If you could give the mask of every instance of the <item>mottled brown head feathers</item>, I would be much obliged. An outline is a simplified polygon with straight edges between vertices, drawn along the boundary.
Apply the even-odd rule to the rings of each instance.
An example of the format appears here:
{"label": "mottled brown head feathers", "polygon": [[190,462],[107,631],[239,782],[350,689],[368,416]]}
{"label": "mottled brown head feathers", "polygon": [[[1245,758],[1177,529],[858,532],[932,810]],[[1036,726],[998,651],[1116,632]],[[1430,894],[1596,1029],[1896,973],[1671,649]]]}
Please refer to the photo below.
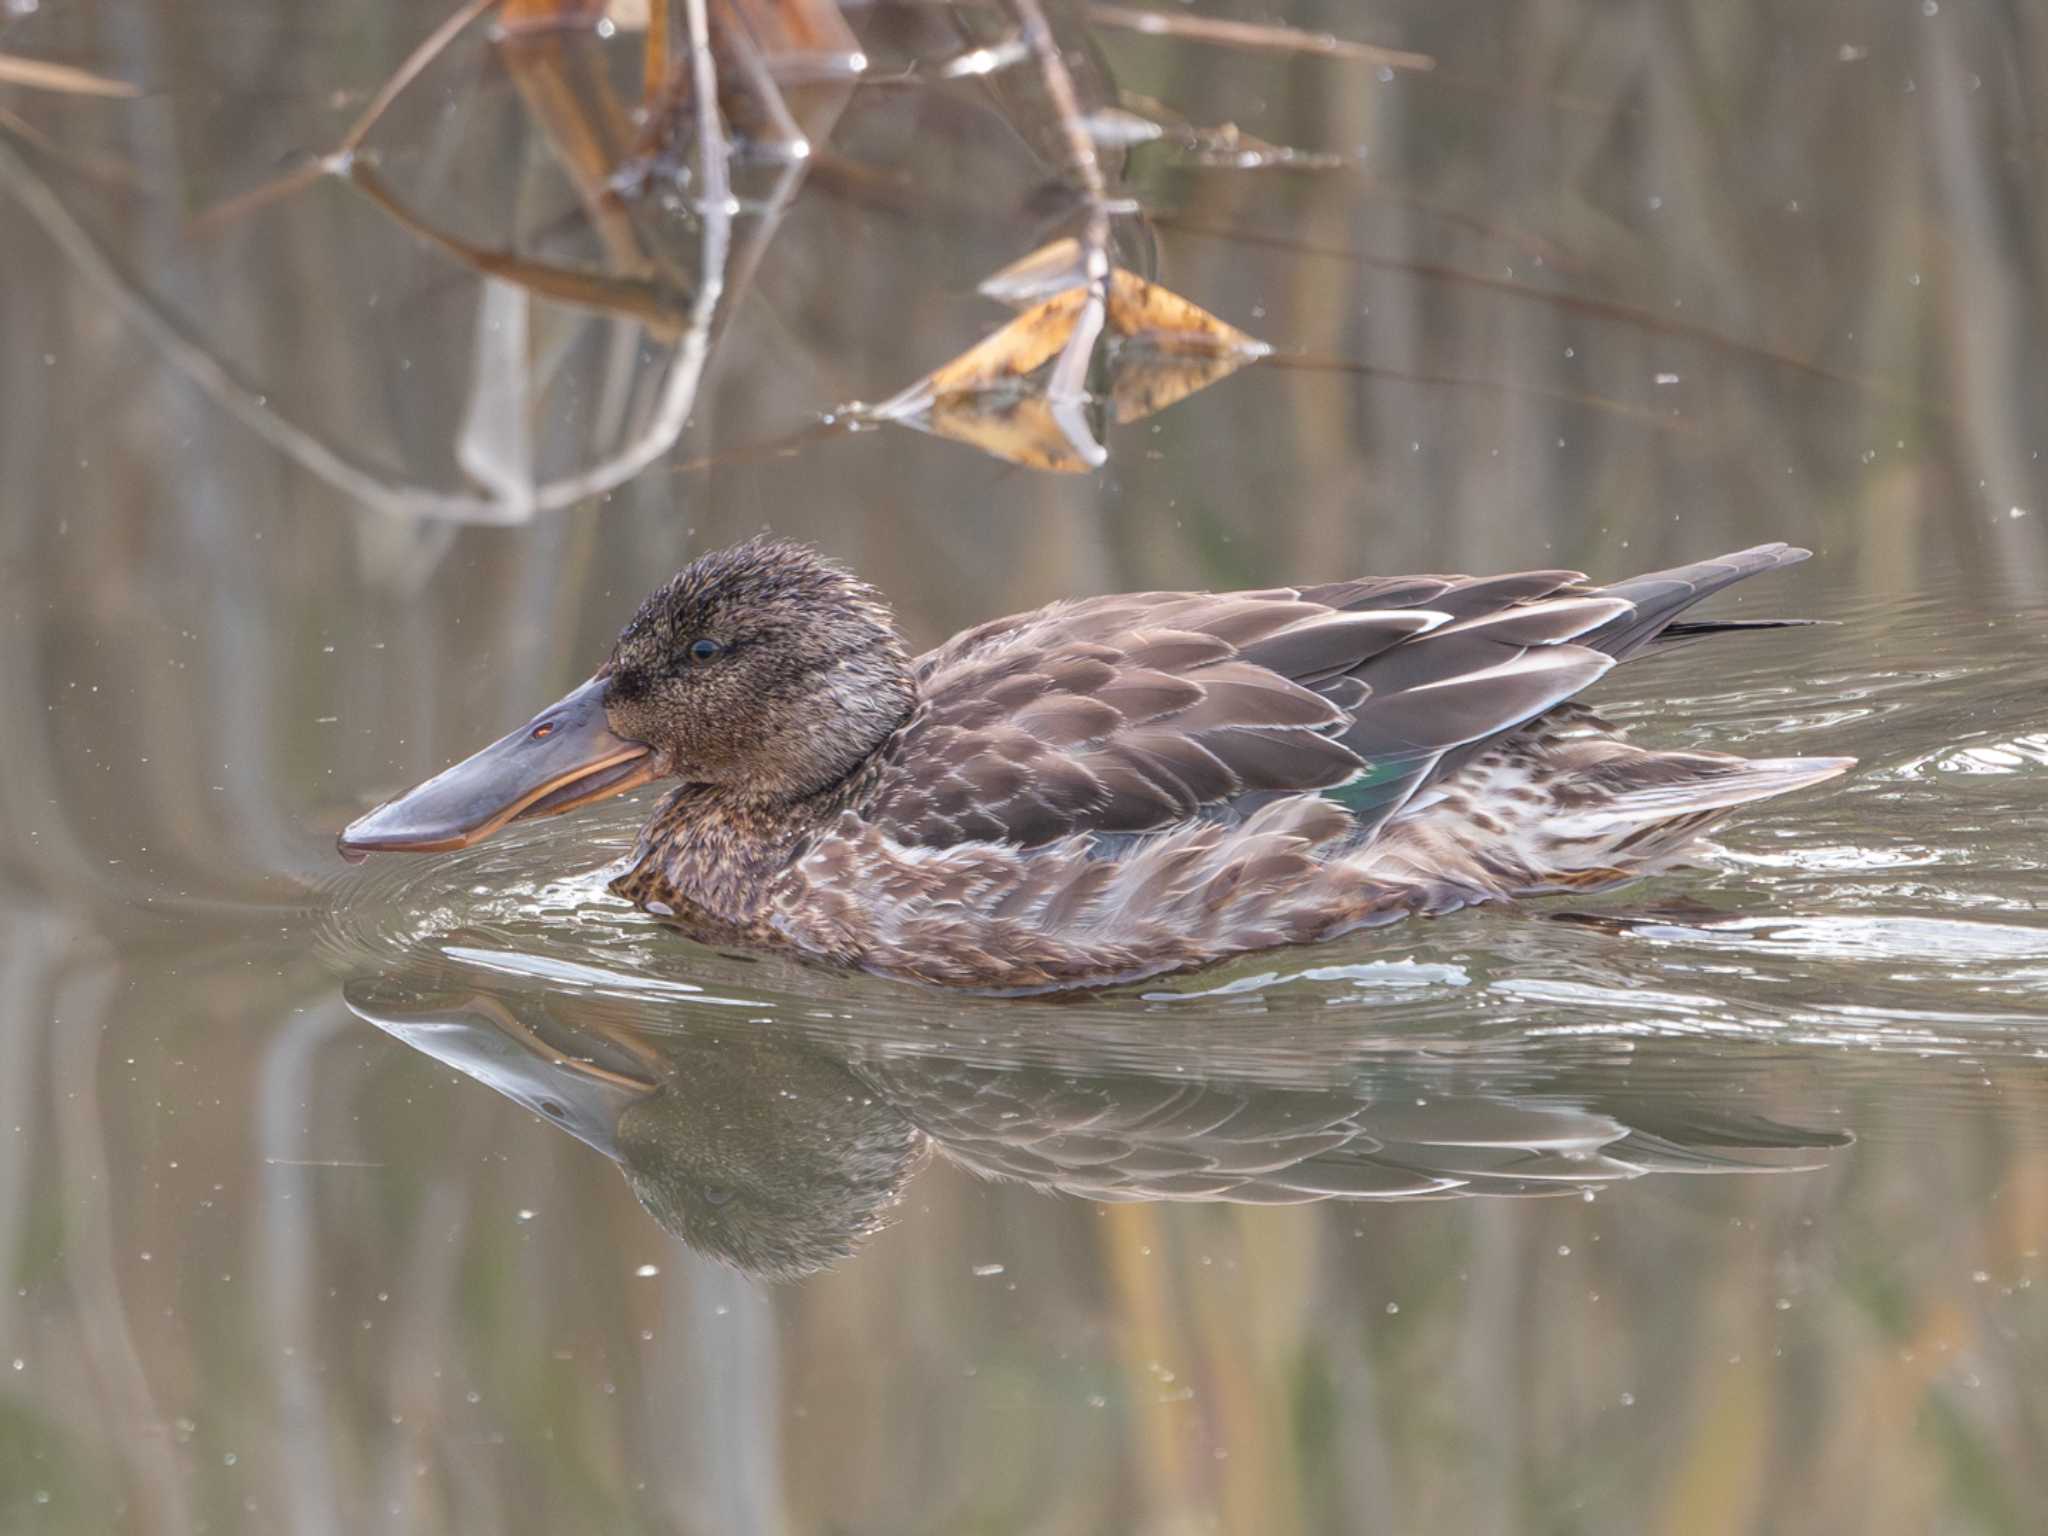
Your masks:
{"label": "mottled brown head feathers", "polygon": [[607,665],[606,713],[616,733],[655,746],[667,772],[693,782],[721,785],[771,802],[800,799],[836,784],[860,766],[907,718],[915,698],[909,659],[888,607],[876,591],[805,545],[759,537],[701,557],[653,593],[623,630]]}

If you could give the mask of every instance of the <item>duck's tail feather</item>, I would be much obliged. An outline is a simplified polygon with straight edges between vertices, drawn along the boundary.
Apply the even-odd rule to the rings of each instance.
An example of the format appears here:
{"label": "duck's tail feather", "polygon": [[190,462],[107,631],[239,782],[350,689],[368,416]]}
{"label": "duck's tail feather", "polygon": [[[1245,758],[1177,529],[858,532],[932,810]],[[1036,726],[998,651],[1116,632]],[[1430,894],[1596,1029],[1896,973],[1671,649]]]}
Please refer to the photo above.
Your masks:
{"label": "duck's tail feather", "polygon": [[1669,623],[1655,635],[1655,644],[1679,643],[1722,633],[1806,627],[1833,627],[1835,621],[1810,619],[1773,618],[1767,619],[1717,620],[1688,620]]}
{"label": "duck's tail feather", "polygon": [[1658,870],[1676,860],[1701,836],[1740,806],[1833,779],[1854,766],[1855,759],[1841,757],[1744,760],[1715,754],[1649,753],[1605,763],[1583,776],[1584,790],[1566,791],[1541,833],[1530,865],[1537,879],[1534,888],[1591,888]]}
{"label": "duck's tail feather", "polygon": [[1555,720],[1539,720],[1494,744],[1393,817],[1365,857],[1375,872],[1398,879],[1428,876],[1490,896],[1599,888],[1656,869],[1672,861],[1699,835],[1741,805],[1832,779],[1854,765],[1849,757],[1744,759],[1721,754],[1643,751],[1593,729],[1567,711]]}
{"label": "duck's tail feather", "polygon": [[1633,610],[1581,641],[1621,660],[1661,637],[1684,638],[1738,628],[1781,627],[1802,621],[1773,620],[1759,621],[1723,620],[1695,621],[1682,626],[1674,622],[1685,610],[1714,593],[1751,576],[1810,559],[1811,551],[1779,542],[1761,545],[1712,559],[1630,578],[1599,589],[1603,595],[1624,599],[1634,605]]}
{"label": "duck's tail feather", "polygon": [[1637,827],[1710,811],[1721,811],[1835,778],[1856,764],[1852,757],[1744,759],[1715,754],[1646,753],[1602,763],[1580,775],[1569,791],[1560,795],[1549,825],[1553,834],[1564,838],[1597,834],[1600,829]]}

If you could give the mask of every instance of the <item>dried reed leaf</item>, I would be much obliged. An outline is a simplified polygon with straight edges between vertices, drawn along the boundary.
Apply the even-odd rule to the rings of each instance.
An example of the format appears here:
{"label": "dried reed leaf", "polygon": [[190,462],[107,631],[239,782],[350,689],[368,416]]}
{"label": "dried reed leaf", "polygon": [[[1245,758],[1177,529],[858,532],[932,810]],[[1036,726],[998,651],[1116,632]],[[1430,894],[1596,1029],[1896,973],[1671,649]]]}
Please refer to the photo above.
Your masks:
{"label": "dried reed leaf", "polygon": [[8,84],[66,94],[108,98],[133,98],[140,95],[140,87],[131,83],[95,74],[76,67],[27,58],[17,55],[0,53],[0,84]]}
{"label": "dried reed leaf", "polygon": [[1158,412],[1272,353],[1269,345],[1234,328],[1170,290],[1121,270],[1113,274],[1108,309],[1108,327],[1120,339],[1110,369],[1110,398],[1115,421],[1126,425]]}
{"label": "dried reed leaf", "polygon": [[1154,142],[1165,136],[1168,131],[1164,124],[1150,117],[1122,107],[1103,107],[1089,114],[1083,121],[1090,137],[1099,147],[1124,148]]}
{"label": "dried reed leaf", "polygon": [[1229,169],[1258,169],[1277,167],[1298,170],[1340,169],[1352,166],[1355,160],[1346,154],[1302,149],[1261,139],[1231,122],[1206,126],[1193,121],[1155,98],[1127,90],[1120,92],[1121,106],[1092,113],[1087,126],[1098,142],[1120,146],[1164,142],[1200,165]]}
{"label": "dried reed leaf", "polygon": [[1001,269],[977,286],[983,296],[1012,307],[1022,307],[1074,288],[1085,286],[1086,274],[1080,241],[1070,237],[1051,242]]}
{"label": "dried reed leaf", "polygon": [[1107,315],[1109,330],[1123,338],[1144,338],[1156,345],[1186,352],[1198,351],[1236,357],[1240,364],[1268,355],[1270,346],[1231,326],[1172,291],[1119,268],[1112,274]]}
{"label": "dried reed leaf", "polygon": [[973,446],[997,458],[1027,467],[1063,473],[1081,473],[1101,463],[1107,455],[1087,425],[1085,398],[1051,399],[1042,380],[1033,378],[1067,348],[1089,303],[1087,289],[1076,286],[1030,307],[989,336],[878,407],[853,413],[873,420],[890,421]]}
{"label": "dried reed leaf", "polygon": [[[1021,382],[1056,356],[1072,334],[1085,300],[1085,291],[1076,287],[1037,304],[930,374],[895,400],[925,399],[983,391]],[[879,409],[888,412],[895,401]]]}
{"label": "dried reed leaf", "polygon": [[[1113,334],[1126,338],[1145,337],[1184,351],[1194,348],[1239,355],[1242,362],[1268,355],[1268,345],[1240,331],[1167,288],[1152,283],[1122,268],[1111,274],[1106,323]],[[1079,292],[1084,285],[1083,249],[1079,240],[1069,237],[1051,242],[993,274],[977,288],[985,296],[1008,305],[1041,304],[1051,295],[1071,298],[1077,307],[1066,317],[1069,327],[1078,313]]]}
{"label": "dried reed leaf", "polygon": [[[1103,463],[1105,452],[1088,426],[1086,396],[1042,372],[1073,343],[1091,306],[1080,241],[1068,238],[1047,245],[992,276],[980,290],[1004,303],[1029,305],[1003,327],[882,405],[849,412],[865,420],[891,421],[969,444],[1008,462],[1056,472],[1079,473]],[[1109,335],[1109,406],[1118,424],[1128,424],[1164,408],[1270,353],[1270,348],[1171,291],[1121,269],[1112,272],[1101,324]]]}
{"label": "dried reed leaf", "polygon": [[1113,4],[1089,4],[1086,14],[1091,24],[1198,42],[1263,51],[1311,54],[1403,70],[1426,71],[1436,69],[1436,60],[1430,55],[1345,40],[1329,34],[1279,25],[1224,20]]}
{"label": "dried reed leaf", "polygon": [[1118,425],[1127,425],[1156,413],[1225,378],[1252,359],[1244,354],[1221,351],[1158,349],[1148,347],[1120,352],[1111,373],[1110,398],[1113,417]]}
{"label": "dried reed leaf", "polygon": [[848,24],[836,0],[715,0],[712,12],[714,35],[722,35],[729,27],[743,28],[764,56],[827,60],[843,59],[860,54],[860,42]]}
{"label": "dried reed leaf", "polygon": [[351,162],[347,179],[408,231],[481,275],[496,278],[544,299],[639,321],[654,338],[671,344],[681,335],[688,320],[684,296],[653,280],[560,267],[510,253],[485,249],[434,228],[404,205],[365,161]]}
{"label": "dried reed leaf", "polygon": [[635,132],[630,115],[612,91],[594,35],[539,29],[520,31],[517,26],[574,11],[574,0],[502,0],[499,52],[507,73],[560,168],[575,189],[580,204],[611,265],[622,274],[637,278],[650,277],[654,266],[613,191],[612,179],[634,142]]}
{"label": "dried reed leaf", "polygon": [[942,397],[914,425],[931,434],[968,445],[1001,460],[1028,468],[1058,473],[1085,473],[1103,462],[1104,452],[1083,426],[1078,440],[1063,416],[1043,395],[1008,394],[1000,397],[986,392]]}

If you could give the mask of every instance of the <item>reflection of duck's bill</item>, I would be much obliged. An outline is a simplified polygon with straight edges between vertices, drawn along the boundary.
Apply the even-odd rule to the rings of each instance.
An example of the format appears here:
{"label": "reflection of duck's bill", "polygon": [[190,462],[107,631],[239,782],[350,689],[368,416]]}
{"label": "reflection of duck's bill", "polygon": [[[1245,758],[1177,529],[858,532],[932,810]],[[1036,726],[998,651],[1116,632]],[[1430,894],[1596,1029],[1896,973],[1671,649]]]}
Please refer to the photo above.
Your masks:
{"label": "reflection of duck's bill", "polygon": [[390,1008],[352,987],[345,994],[350,1009],[391,1036],[485,1085],[556,1125],[613,1160],[621,1160],[615,1128],[623,1111],[655,1090],[656,1084],[625,1071],[611,1070],[597,1061],[561,1055],[520,1025],[496,1000],[478,994],[439,1006]]}
{"label": "reflection of duck's bill", "polygon": [[605,679],[594,677],[503,738],[350,824],[337,841],[343,857],[358,857],[371,851],[445,851],[464,847],[488,837],[512,820],[559,814],[638,787],[658,776],[654,753],[647,745],[622,738],[611,732],[604,710]]}

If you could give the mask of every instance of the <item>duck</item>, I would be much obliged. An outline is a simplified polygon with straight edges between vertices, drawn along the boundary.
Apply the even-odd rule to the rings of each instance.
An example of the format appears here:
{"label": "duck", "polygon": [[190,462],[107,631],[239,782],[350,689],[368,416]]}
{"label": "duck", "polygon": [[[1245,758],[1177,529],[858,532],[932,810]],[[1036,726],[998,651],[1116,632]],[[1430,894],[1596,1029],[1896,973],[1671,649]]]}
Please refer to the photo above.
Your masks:
{"label": "duck", "polygon": [[337,840],[343,856],[463,849],[517,821],[566,813],[660,781],[674,781],[609,885],[613,892],[700,943],[767,949],[936,987],[1025,996],[1107,987],[1490,902],[1603,889],[1666,867],[1737,807],[1836,778],[1851,757],[1759,757],[1639,747],[1576,697],[1622,662],[1679,641],[1797,625],[1797,620],[1684,619],[1694,604],[1740,581],[1808,559],[1810,551],[1777,542],[1600,586],[1576,570],[1363,578],[1231,592],[1159,591],[1074,598],[980,624],[914,657],[883,594],[810,546],[764,535],[699,557],[644,600],[594,675],[501,739],[351,823]]}

